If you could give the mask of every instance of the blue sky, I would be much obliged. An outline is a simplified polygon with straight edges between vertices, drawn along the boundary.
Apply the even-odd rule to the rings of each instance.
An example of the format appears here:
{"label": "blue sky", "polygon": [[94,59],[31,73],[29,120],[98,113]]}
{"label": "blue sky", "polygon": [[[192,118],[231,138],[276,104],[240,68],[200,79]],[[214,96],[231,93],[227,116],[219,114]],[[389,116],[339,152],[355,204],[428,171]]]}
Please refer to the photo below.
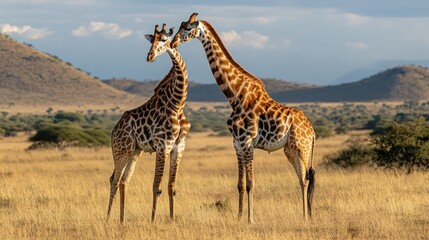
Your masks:
{"label": "blue sky", "polygon": [[[160,57],[153,63],[147,63],[145,59],[150,46],[143,34],[153,32],[154,25],[165,23],[169,26],[179,27],[181,21],[186,20],[192,12],[199,12],[199,18],[208,21],[215,27],[235,60],[252,73],[260,77],[272,77],[301,83],[328,84],[352,70],[371,67],[381,62],[429,62],[429,1],[423,0],[370,0],[335,0],[313,1],[306,0],[296,1],[285,0],[269,1],[227,1],[223,0],[207,3],[203,1],[157,1],[125,0],[121,1],[107,0],[0,0],[0,31],[6,33],[19,41],[32,44],[35,48],[54,55],[102,79],[125,77],[138,80],[153,79],[162,79],[171,67],[171,62],[167,54]],[[188,67],[190,81],[214,83],[207,61],[200,43],[196,40],[178,47]]]}

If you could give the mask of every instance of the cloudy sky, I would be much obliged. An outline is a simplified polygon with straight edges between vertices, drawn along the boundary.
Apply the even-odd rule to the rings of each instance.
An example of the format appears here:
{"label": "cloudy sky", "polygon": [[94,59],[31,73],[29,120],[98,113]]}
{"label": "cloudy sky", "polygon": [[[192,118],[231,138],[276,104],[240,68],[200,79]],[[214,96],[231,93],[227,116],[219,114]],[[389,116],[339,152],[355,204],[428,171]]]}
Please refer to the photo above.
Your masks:
{"label": "cloudy sky", "polygon": [[[171,62],[167,54],[150,64],[145,61],[150,45],[144,37],[145,33],[153,33],[153,25],[165,23],[169,26],[179,27],[181,21],[186,20],[192,12],[199,12],[199,18],[209,21],[217,30],[235,60],[252,73],[261,77],[272,77],[302,83],[329,84],[352,70],[373,67],[380,63],[391,62],[395,64],[399,62],[429,62],[429,0],[348,0],[326,0],[322,1],[298,0],[232,1],[221,0],[208,2],[204,1],[161,1],[129,0],[0,0],[0,31],[9,35],[19,41],[29,43],[38,49],[56,56],[102,79],[124,77],[138,80],[153,79],[162,79],[171,67]],[[214,83],[201,43],[195,40],[179,47],[188,67],[190,80],[199,82]]]}

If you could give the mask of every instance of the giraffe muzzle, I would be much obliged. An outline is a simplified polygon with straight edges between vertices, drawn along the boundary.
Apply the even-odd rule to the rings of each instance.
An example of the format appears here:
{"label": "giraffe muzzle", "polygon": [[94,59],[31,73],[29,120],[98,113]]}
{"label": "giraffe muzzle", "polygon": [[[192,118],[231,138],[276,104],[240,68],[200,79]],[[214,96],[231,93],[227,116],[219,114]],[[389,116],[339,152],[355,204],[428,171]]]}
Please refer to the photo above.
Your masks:
{"label": "giraffe muzzle", "polygon": [[150,51],[147,56],[147,62],[153,62],[155,58],[155,55],[153,51]]}

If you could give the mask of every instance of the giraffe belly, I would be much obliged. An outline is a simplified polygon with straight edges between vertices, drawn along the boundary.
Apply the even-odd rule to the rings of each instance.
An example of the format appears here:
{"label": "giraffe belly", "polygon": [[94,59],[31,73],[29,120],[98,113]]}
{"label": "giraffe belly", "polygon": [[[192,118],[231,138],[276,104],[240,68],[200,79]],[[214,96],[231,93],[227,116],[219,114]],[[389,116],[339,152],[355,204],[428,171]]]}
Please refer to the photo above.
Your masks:
{"label": "giraffe belly", "polygon": [[288,140],[288,136],[286,133],[282,138],[276,141],[270,141],[270,139],[265,139],[256,146],[256,148],[257,148],[270,152],[276,151],[282,148],[284,148]]}
{"label": "giraffe belly", "polygon": [[138,146],[143,152],[146,152],[151,153],[155,152],[155,149],[148,143],[139,143]]}

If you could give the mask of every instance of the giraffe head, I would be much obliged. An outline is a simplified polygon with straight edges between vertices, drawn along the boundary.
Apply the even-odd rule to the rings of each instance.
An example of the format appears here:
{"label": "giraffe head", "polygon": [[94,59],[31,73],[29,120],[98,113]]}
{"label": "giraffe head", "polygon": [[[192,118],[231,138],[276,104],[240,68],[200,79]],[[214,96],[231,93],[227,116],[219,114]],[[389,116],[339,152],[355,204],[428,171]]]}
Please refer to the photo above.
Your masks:
{"label": "giraffe head", "polygon": [[177,47],[180,43],[184,43],[189,41],[199,36],[200,32],[198,31],[200,31],[198,27],[199,26],[199,22],[196,18],[198,14],[199,13],[193,13],[190,17],[188,21],[184,22],[182,22],[180,27],[178,31],[174,37],[171,43],[171,47],[173,48],[177,48]]}
{"label": "giraffe head", "polygon": [[154,34],[146,34],[145,37],[152,44],[147,56],[147,61],[150,62],[154,61],[156,57],[162,54],[168,50],[170,48],[171,38],[174,31],[174,27],[170,28],[168,32],[166,30],[166,24],[164,23],[162,27],[161,31],[158,31],[158,25],[156,25],[154,30]]}

